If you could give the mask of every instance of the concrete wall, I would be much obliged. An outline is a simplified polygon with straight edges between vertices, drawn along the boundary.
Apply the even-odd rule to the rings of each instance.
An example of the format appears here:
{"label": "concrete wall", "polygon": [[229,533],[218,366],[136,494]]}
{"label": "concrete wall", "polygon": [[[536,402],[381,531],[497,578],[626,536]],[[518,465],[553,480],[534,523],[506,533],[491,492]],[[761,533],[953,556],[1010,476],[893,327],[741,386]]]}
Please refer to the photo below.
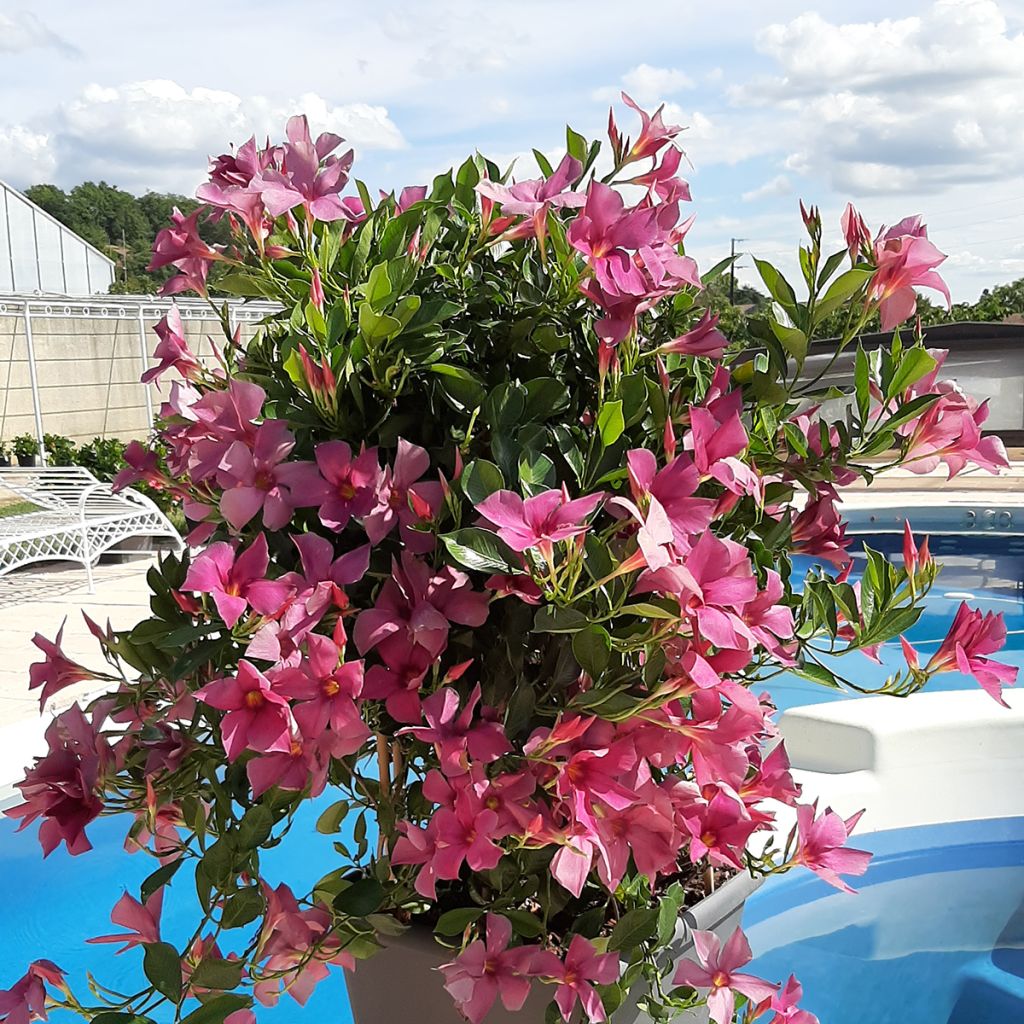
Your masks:
{"label": "concrete wall", "polygon": [[[140,315],[149,360],[158,341],[152,329],[170,303],[120,296],[111,302],[51,304],[32,301],[29,311],[43,432],[65,435],[80,442],[99,435],[128,439],[145,437],[151,426],[150,408],[157,409],[168,390],[167,383],[145,386],[138,381],[144,369],[140,336]],[[24,300],[0,297],[0,438],[7,440],[21,433],[36,433]],[[186,336],[194,352],[207,359],[212,356],[209,336],[222,343],[221,329],[208,307],[179,302]],[[252,336],[256,321],[267,311],[257,307],[235,308],[234,313],[244,339]]]}

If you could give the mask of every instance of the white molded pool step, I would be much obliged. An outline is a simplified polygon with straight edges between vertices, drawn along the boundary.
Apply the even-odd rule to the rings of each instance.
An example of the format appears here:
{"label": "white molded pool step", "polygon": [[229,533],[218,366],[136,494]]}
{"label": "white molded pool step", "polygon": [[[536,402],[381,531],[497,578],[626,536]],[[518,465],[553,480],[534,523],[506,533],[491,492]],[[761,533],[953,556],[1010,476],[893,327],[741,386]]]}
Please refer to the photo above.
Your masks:
{"label": "white molded pool step", "polygon": [[845,814],[867,807],[859,832],[944,822],[1024,815],[1024,692],[1006,691],[1007,709],[980,690],[924,693],[905,698],[875,697],[791,709],[780,718],[780,726],[798,780],[805,788],[806,798],[817,798]]}

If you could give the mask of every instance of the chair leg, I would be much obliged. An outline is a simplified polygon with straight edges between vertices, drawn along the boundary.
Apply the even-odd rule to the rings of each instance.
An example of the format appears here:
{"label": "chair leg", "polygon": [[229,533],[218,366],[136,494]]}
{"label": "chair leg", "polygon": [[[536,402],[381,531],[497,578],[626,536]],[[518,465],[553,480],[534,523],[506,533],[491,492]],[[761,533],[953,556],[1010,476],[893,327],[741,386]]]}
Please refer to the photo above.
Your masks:
{"label": "chair leg", "polygon": [[95,593],[94,579],[88,533],[87,529],[83,524],[82,533],[82,558],[86,573],[88,585],[88,591],[91,595]]}

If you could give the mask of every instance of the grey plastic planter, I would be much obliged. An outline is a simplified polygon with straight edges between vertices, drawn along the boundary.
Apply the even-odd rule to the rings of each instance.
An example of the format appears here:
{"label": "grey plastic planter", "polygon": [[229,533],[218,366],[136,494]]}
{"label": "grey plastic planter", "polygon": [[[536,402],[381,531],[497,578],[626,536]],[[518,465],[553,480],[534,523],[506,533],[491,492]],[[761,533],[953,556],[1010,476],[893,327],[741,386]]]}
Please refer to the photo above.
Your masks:
{"label": "grey plastic planter", "polygon": [[[419,1024],[465,1024],[443,987],[443,979],[436,969],[448,959],[429,933],[412,931],[387,944],[385,949],[370,959],[358,963],[357,971],[345,973],[355,1024],[389,1024],[396,1020],[414,1020]],[[686,957],[692,952],[691,929],[715,931],[723,940],[740,924],[744,902],[762,882],[744,874],[730,879],[721,888],[683,915],[670,954],[673,962]],[[486,1019],[485,1024],[540,1024],[551,993],[545,986],[535,985],[530,999],[520,1013],[508,1013],[499,1001]],[[621,1006],[612,1018],[613,1024],[647,1024],[649,1018],[635,1007],[642,993],[637,992]],[[707,1020],[706,1014],[695,1013],[676,1019],[694,1024]]]}

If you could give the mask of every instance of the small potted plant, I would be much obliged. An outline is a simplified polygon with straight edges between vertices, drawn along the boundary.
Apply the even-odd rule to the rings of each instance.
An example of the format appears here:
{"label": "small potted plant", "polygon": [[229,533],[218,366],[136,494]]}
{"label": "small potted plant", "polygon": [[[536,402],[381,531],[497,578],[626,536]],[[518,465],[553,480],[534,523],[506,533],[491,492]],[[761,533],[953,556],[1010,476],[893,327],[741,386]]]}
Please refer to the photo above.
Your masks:
{"label": "small potted plant", "polygon": [[7,442],[0,439],[0,467],[7,467],[11,465],[11,445]]}
{"label": "small potted plant", "polygon": [[35,436],[27,432],[13,437],[11,446],[19,465],[23,467],[28,467],[38,465],[39,443]]}
{"label": "small potted plant", "polygon": [[55,466],[72,466],[77,464],[77,446],[73,440],[62,435],[47,433],[44,437],[44,443],[47,454],[48,464]]}
{"label": "small potted plant", "polygon": [[[868,856],[845,845],[856,819],[800,801],[764,686],[780,670],[842,688],[833,656],[874,649],[914,624],[937,567],[909,534],[901,565],[872,550],[856,587],[836,488],[888,465],[1004,466],[1000,442],[979,435],[986,410],[939,377],[941,358],[912,337],[868,354],[855,337],[876,311],[887,329],[913,314],[916,284],[945,288],[934,269],[942,260],[917,217],[872,236],[855,210],[846,211],[844,243],[829,254],[817,210],[805,211],[798,287],[768,262],[755,261],[774,306],[754,328],[757,345],[734,344],[719,330],[704,287],[727,263],[701,274],[685,250],[688,198],[673,128],[629,102],[642,119],[634,141],[610,121],[607,152],[570,129],[557,167],[538,152],[539,175],[518,182],[480,155],[425,185],[375,199],[361,183],[345,194],[352,154],[296,116],[278,146],[248,144],[215,160],[198,209],[158,234],[152,266],[177,268],[164,291],[205,293],[211,266],[226,264],[220,287],[280,304],[249,344],[235,342],[224,312],[225,345],[215,372],[191,353],[175,308],[160,322],[152,380],[173,369],[184,378],[160,409],[158,432],[167,456],[133,442],[118,483],[142,481],[182,500],[196,555],[166,558],[151,576],[153,616],[124,634],[91,626],[111,668],[100,674],[70,662],[50,640],[32,678],[43,699],[83,676],[109,680],[113,691],[84,711],[74,706],[48,728],[50,752],[27,771],[13,818],[39,823],[43,848],[87,852],[89,823],[101,813],[125,815],[130,841],[154,856],[154,871],[111,914],[126,933],[97,939],[142,947],[142,981],[123,995],[94,982],[86,994],[51,961],[38,961],[0,999],[9,1014],[62,1006],[95,1021],[252,1022],[252,1005],[306,997],[333,970],[346,970],[358,1024],[414,1017],[420,1021],[653,1021],[701,1011],[715,1022],[814,1019],[795,1006],[799,985],[744,972],[750,949],[734,924],[755,879],[800,865],[844,889]],[[1006,633],[1001,617],[963,609],[953,635],[924,667],[915,660],[880,689],[905,694],[959,663],[995,694],[1016,672],[990,659]],[[337,837],[336,857],[308,891],[265,873],[262,854],[299,829],[297,810],[319,800],[318,832]],[[831,420],[820,402],[835,395],[802,370],[810,341],[838,310],[857,366],[846,412]],[[179,947],[160,930],[164,899],[193,903],[193,940]],[[232,245],[205,243],[199,222],[228,216]],[[792,554],[813,555],[817,567],[798,580]],[[794,809],[796,826],[781,825],[780,804]]]}

